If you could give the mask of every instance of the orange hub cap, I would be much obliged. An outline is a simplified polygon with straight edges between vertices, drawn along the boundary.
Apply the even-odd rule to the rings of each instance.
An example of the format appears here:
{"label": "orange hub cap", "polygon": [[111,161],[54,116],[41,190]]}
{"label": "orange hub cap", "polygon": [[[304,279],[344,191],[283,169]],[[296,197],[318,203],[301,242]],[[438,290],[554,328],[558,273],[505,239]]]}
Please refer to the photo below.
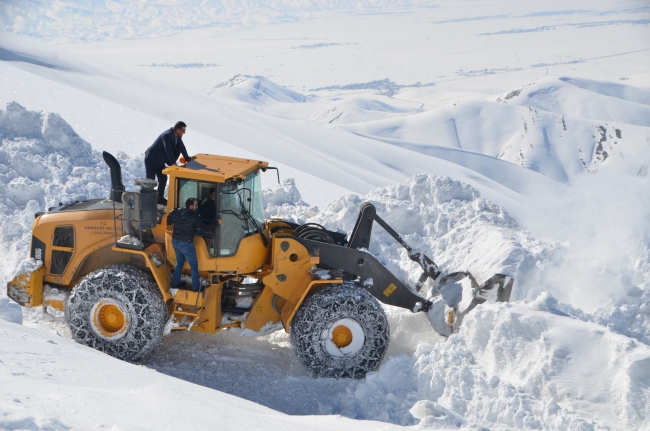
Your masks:
{"label": "orange hub cap", "polygon": [[352,334],[351,330],[347,327],[342,325],[339,325],[333,329],[332,334],[332,341],[338,348],[342,348],[348,346],[352,341]]}
{"label": "orange hub cap", "polygon": [[125,318],[123,313],[116,305],[112,304],[108,304],[101,307],[98,314],[99,320],[99,324],[101,325],[101,329],[109,333],[113,333],[117,332],[124,327],[125,322]]}

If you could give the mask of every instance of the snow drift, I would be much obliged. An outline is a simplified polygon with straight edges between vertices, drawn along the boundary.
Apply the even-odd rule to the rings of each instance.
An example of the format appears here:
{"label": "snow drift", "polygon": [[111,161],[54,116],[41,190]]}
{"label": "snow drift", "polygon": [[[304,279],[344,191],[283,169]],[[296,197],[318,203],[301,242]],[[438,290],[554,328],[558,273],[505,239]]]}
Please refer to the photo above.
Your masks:
{"label": "snow drift", "polygon": [[[376,373],[369,375],[365,381],[350,383],[346,394],[341,396],[334,411],[361,419],[379,417],[406,425],[415,423],[408,410],[412,405],[414,412],[430,427],[473,424],[520,429],[605,429],[610,428],[641,429],[648,424],[650,397],[650,348],[601,326],[574,319],[559,311],[555,299],[548,295],[541,295],[536,301],[522,304],[489,304],[481,306],[468,315],[459,333],[451,336],[446,343],[420,344],[414,356],[394,356]],[[430,400],[423,406],[415,405],[419,400]]]}

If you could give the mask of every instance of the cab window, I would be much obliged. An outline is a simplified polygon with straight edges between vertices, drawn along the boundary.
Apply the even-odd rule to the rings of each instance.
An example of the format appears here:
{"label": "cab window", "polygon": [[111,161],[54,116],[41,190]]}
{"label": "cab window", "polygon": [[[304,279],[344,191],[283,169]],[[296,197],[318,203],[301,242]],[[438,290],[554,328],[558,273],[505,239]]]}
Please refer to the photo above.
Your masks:
{"label": "cab window", "polygon": [[250,235],[258,233],[258,229],[264,229],[264,216],[260,172],[256,171],[248,176],[244,181],[228,181],[223,186],[221,198],[221,210],[220,215],[223,221],[220,230],[219,256],[231,256],[236,254],[241,239]]}
{"label": "cab window", "polygon": [[[179,182],[177,207],[184,208],[187,199],[194,198],[198,200],[199,204],[199,209],[201,217],[207,219],[208,215],[213,217],[207,221],[212,221],[216,215],[216,200],[212,201],[210,198],[212,190],[216,194],[217,184],[192,180],[180,179]],[[215,205],[207,205],[212,203]],[[204,202],[206,205],[202,205]]]}
{"label": "cab window", "polygon": [[73,254],[75,241],[74,234],[74,226],[59,226],[54,229],[50,269],[50,273],[57,275],[63,274]]}

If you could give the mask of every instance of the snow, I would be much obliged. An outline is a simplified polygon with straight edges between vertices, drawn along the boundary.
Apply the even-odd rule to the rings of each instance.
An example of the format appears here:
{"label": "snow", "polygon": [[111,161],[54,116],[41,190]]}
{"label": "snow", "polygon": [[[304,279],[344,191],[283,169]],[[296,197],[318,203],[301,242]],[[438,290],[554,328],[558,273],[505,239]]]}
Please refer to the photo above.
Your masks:
{"label": "snow", "polygon": [[300,193],[293,178],[283,179],[275,188],[263,190],[263,197],[265,205],[265,218],[280,218],[300,224],[305,223],[305,220],[315,216],[319,211],[317,207],[312,207],[303,201]]}
{"label": "snow", "polygon": [[143,245],[139,238],[127,235],[120,238],[117,242],[124,244],[134,245],[137,246],[142,247]]}
{"label": "snow", "polygon": [[[408,424],[413,421],[406,414],[406,405],[412,405],[418,400],[426,399],[444,406],[472,423],[498,423],[509,428],[596,429],[618,421],[623,428],[634,429],[645,423],[649,402],[647,377],[638,378],[640,370],[645,370],[650,362],[650,348],[599,325],[581,322],[552,308],[553,297],[545,295],[530,303],[483,306],[467,315],[459,333],[450,337],[447,342],[434,345],[420,344],[414,356],[401,356],[390,358],[380,371],[359,382],[353,382],[340,402],[352,411],[366,413],[357,417],[364,419],[384,412],[394,417],[393,422]],[[383,399],[390,393],[396,403],[388,409]],[[598,369],[597,378],[591,374]]]}
{"label": "snow", "polygon": [[[73,342],[46,328],[30,328],[0,320],[0,336],[3,341],[1,349],[3,365],[0,376],[3,382],[1,428],[10,430],[39,429],[171,429],[170,424],[192,423],[197,429],[212,429],[216,426],[233,424],[255,430],[348,429],[353,425],[351,420],[335,416],[293,417],[236,397],[179,379],[168,377],[146,367],[130,365]],[[354,429],[386,429],[386,424],[354,421]]]}
{"label": "snow", "polygon": [[[92,8],[75,1],[3,2],[0,12],[0,204],[0,332],[0,429],[169,429],[190,423],[199,430],[221,426],[257,429],[460,429],[650,429],[650,202],[648,168],[650,164],[650,56],[645,45],[650,11],[644,1],[553,1],[536,4],[509,1],[437,2],[400,1],[266,2],[94,2]],[[209,152],[265,160],[280,168],[280,185],[274,171],[264,173],[265,215],[350,233],[362,202],[373,202],[379,214],[413,247],[432,257],[444,274],[469,270],[480,283],[498,272],[515,278],[510,304],[482,304],[467,315],[458,333],[446,339],[434,333],[426,316],[386,306],[392,342],[380,369],[360,381],[311,378],[290,349],[288,335],[272,326],[256,334],[240,330],[214,334],[184,333],[167,334],[159,351],[141,366],[124,363],[72,342],[62,314],[53,309],[22,309],[5,296],[7,280],[40,264],[28,258],[33,213],[63,204],[108,196],[110,176],[100,152],[106,150],[118,157],[127,187],[144,174],[142,153],[155,137],[180,118],[189,124],[185,141],[190,153]],[[368,251],[407,284],[414,286],[422,269],[377,225]],[[65,300],[65,293],[48,287],[48,299]],[[423,293],[434,295],[438,286],[427,281]]]}
{"label": "snow", "polygon": [[16,303],[5,296],[0,297],[0,320],[2,320],[18,324],[22,324],[23,320],[22,311],[20,306]]}

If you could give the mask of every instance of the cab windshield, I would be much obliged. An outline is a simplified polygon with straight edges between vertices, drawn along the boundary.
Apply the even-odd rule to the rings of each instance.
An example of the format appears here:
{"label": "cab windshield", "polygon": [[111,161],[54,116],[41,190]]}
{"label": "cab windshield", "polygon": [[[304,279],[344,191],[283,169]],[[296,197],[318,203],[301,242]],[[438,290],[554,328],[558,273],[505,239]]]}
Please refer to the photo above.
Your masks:
{"label": "cab windshield", "polygon": [[219,256],[231,256],[235,254],[242,238],[257,233],[264,228],[264,214],[260,172],[256,171],[248,176],[244,181],[228,181],[223,186],[221,195],[220,216],[223,221],[220,227]]}

